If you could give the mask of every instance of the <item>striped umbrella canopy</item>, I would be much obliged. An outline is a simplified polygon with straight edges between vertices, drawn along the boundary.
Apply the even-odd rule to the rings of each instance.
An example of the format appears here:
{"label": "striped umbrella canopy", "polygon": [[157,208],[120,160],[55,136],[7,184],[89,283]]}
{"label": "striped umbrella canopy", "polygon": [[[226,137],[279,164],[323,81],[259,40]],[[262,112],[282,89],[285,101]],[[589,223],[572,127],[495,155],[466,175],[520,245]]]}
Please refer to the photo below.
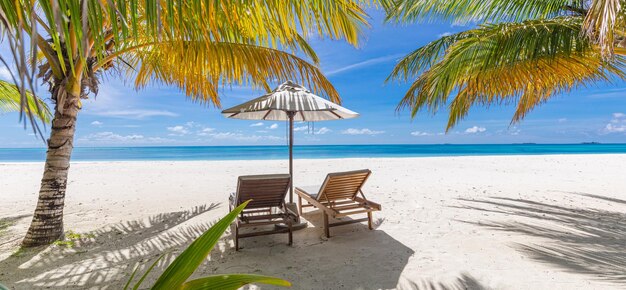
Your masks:
{"label": "striped umbrella canopy", "polygon": [[[305,121],[309,122],[316,121],[337,120],[354,118],[359,116],[359,114],[320,97],[312,93],[306,88],[291,81],[286,81],[271,92],[262,96],[244,103],[222,111],[222,115],[228,118],[244,119],[249,120],[289,120],[289,172],[293,179],[293,121]],[[293,203],[293,183],[290,189],[289,202]]]}
{"label": "striped umbrella canopy", "polygon": [[329,101],[314,94],[304,87],[290,81],[286,81],[271,92],[260,97],[222,111],[224,117],[231,118],[253,120],[290,120],[289,114],[294,114],[293,120],[298,121],[322,121],[354,118],[359,116],[359,114]]}

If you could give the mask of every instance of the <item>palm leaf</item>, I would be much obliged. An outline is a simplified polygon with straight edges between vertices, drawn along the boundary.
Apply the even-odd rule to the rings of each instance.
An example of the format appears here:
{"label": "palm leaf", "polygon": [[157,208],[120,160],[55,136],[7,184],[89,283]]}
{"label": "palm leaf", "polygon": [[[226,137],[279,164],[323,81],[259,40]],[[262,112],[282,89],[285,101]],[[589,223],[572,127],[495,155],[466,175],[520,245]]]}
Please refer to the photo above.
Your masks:
{"label": "palm leaf", "polygon": [[[0,80],[0,113],[13,112],[19,112],[21,109],[21,94],[16,86],[5,81]],[[49,123],[51,118],[51,113],[46,103],[42,100],[35,97],[32,93],[28,92],[27,95],[27,110],[33,112],[35,116],[45,123]]]}
{"label": "palm leaf", "polygon": [[381,0],[381,5],[385,8],[388,20],[409,22],[410,21],[420,21],[439,20],[443,19],[450,20],[460,23],[489,21],[494,22],[512,21],[516,22],[541,18],[546,18],[553,17],[565,13],[580,15],[582,8],[583,1],[575,0],[528,0],[524,1],[510,0],[430,0],[426,1],[422,0]]}
{"label": "palm leaf", "polygon": [[[446,37],[420,48],[399,62],[389,79],[406,79],[416,77],[397,109],[410,108],[412,117],[423,108],[428,108],[433,113],[445,105],[451,106],[447,129],[451,128],[466,115],[470,108],[475,105],[508,104],[517,104],[517,109],[512,121],[519,121],[529,111],[552,96],[590,82],[610,81],[616,78],[624,78],[624,62],[621,57],[606,62],[594,49],[591,43],[580,32],[582,19],[578,17],[561,17],[548,20],[535,20],[518,23],[488,24],[475,29]],[[449,97],[456,92],[454,99],[450,102]]]}
{"label": "palm leaf", "polygon": [[271,48],[239,43],[230,43],[220,42],[208,43],[185,41],[179,42],[161,43],[142,51],[136,51],[123,56],[124,60],[132,66],[126,71],[135,78],[135,86],[141,88],[152,83],[157,82],[180,87],[192,100],[204,103],[209,102],[219,106],[220,102],[217,90],[222,86],[231,84],[250,85],[262,88],[267,82],[293,80],[303,83],[318,93],[327,95],[332,101],[340,102],[339,95],[330,82],[317,67],[292,54]]}
{"label": "palm leaf", "polygon": [[242,211],[248,203],[246,202],[236,208],[214,225],[202,235],[189,245],[187,249],[180,254],[169,266],[158,279],[155,283],[152,289],[179,289],[191,275],[201,263],[205,260],[209,253],[222,235],[241,211]]}
{"label": "palm leaf", "polygon": [[620,0],[592,0],[587,15],[586,15],[583,29],[586,35],[590,37],[593,41],[599,45],[604,56],[612,56],[614,52],[613,49],[615,36],[614,35],[615,28],[624,28],[624,14],[621,5],[622,4]]}
{"label": "palm leaf", "polygon": [[[151,272],[158,263],[165,255],[166,254],[162,254],[159,258],[154,261],[142,276],[137,282],[133,288],[133,290],[138,290],[141,285],[150,272]],[[129,279],[128,283],[127,284],[132,280],[136,270],[135,270]],[[126,287],[123,289],[126,290]]]}
{"label": "palm leaf", "polygon": [[192,290],[211,289],[234,290],[251,283],[260,283],[286,287],[290,287],[291,283],[281,279],[260,275],[241,274],[229,274],[225,275],[220,275],[204,277],[186,282],[182,285],[181,289],[194,289]]}
{"label": "palm leaf", "polygon": [[520,121],[533,109],[555,95],[569,92],[573,89],[597,82],[612,82],[618,79],[626,79],[624,72],[626,65],[624,57],[618,57],[610,62],[605,62],[598,53],[578,56],[561,56],[554,58],[539,59],[531,61],[520,62],[512,66],[488,70],[472,76],[459,86],[460,91],[450,104],[450,115],[447,130],[453,126],[465,116],[473,105],[489,106],[491,104],[516,104],[516,109],[512,118],[512,123]]}
{"label": "palm leaf", "polygon": [[[27,1],[0,1],[0,33],[9,44],[12,59],[0,58],[15,65],[19,74],[15,81],[25,103],[27,89],[33,90],[36,76],[46,81],[62,82],[72,98],[84,97],[83,85],[87,82],[89,91],[97,94],[97,73],[112,67],[113,61],[134,51],[144,55],[147,43],[197,42],[209,44],[216,43],[233,43],[288,51],[295,55],[301,53],[316,62],[318,58],[306,41],[311,35],[345,40],[351,44],[357,45],[367,24],[367,16],[362,7],[367,0],[313,0],[309,1],[291,0],[278,1],[268,0],[243,0],[231,5],[218,0],[193,0],[131,1],[111,0],[104,1],[46,0]],[[273,71],[282,71],[277,75],[252,71],[247,66],[236,69],[252,75],[235,77],[212,74],[200,90],[183,79],[198,79],[197,71],[190,70],[188,74],[175,74],[180,78],[171,83],[180,85],[195,98],[215,99],[214,93],[200,96],[194,94],[214,92],[208,84],[220,79],[222,83],[260,83],[262,78],[272,79],[300,75],[314,87],[324,91],[335,100],[336,94],[327,81],[309,66],[300,65],[300,61],[291,60],[292,64]],[[36,74],[34,62],[40,51],[44,56],[42,71]],[[292,71],[286,70],[303,68],[306,72]],[[52,102],[65,101],[65,97],[59,101],[53,95]],[[212,61],[204,58],[200,63]],[[157,50],[163,46],[151,46]],[[27,52],[31,52],[31,57],[26,57]]]}
{"label": "palm leaf", "polygon": [[[245,202],[236,208],[215,224],[208,230],[189,245],[168,267],[160,276],[151,289],[237,289],[247,284],[254,283],[261,283],[280,286],[292,286],[289,282],[284,280],[268,276],[241,274],[233,274],[209,276],[185,282],[206,258],[225,231],[246,206],[249,202]],[[153,269],[158,262],[164,256],[162,255],[150,266],[141,278],[135,285],[133,289],[138,289],[146,277]],[[133,272],[124,289],[127,289],[135,275],[138,267]]]}

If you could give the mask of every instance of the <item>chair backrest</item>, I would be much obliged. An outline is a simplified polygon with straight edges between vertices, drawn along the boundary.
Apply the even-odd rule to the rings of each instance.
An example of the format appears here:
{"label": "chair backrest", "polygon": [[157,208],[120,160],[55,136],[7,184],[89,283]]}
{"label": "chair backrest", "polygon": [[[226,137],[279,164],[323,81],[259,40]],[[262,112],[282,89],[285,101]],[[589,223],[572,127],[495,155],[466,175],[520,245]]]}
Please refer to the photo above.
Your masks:
{"label": "chair backrest", "polygon": [[291,179],[289,174],[269,174],[267,175],[255,175],[241,176],[238,178],[238,182],[236,196],[236,202],[239,204],[251,199],[253,200],[245,207],[247,208],[259,208],[281,206],[284,202],[285,197],[291,183]]}
{"label": "chair backrest", "polygon": [[329,201],[345,199],[353,199],[358,193],[371,173],[370,169],[362,169],[364,170],[349,171],[345,172],[329,173],[321,187],[317,197],[317,201]]}

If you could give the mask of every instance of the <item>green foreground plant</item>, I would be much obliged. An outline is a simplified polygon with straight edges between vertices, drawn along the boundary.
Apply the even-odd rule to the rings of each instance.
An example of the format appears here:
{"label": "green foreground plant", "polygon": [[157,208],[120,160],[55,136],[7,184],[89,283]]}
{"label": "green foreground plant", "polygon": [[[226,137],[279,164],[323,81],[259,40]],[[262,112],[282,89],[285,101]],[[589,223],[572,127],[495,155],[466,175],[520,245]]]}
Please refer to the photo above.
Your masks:
{"label": "green foreground plant", "polygon": [[[280,286],[291,286],[290,282],[277,278],[259,275],[241,274],[225,274],[208,276],[188,281],[187,280],[206,258],[226,230],[238,215],[246,206],[249,202],[245,202],[236,208],[223,218],[190,244],[168,267],[157,280],[151,289],[222,289],[226,290],[231,289],[237,289],[249,283],[261,283]],[[155,261],[154,261],[146,271],[131,288],[131,285],[137,273],[139,266],[136,267],[125,286],[124,289],[138,289],[142,284],[147,276],[164,256],[163,254]]]}

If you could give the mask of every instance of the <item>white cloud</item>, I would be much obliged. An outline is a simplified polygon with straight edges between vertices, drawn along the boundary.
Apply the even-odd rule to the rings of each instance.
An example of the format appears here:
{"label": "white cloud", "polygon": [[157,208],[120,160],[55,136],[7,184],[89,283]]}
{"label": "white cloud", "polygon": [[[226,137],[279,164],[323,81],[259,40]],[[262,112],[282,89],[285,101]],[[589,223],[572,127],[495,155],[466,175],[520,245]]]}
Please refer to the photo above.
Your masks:
{"label": "white cloud", "polygon": [[94,145],[105,144],[113,144],[117,145],[122,144],[156,144],[171,143],[176,141],[176,140],[158,137],[148,137],[138,134],[123,135],[111,132],[100,132],[96,133],[90,134],[77,139],[77,143],[82,144],[90,144]]}
{"label": "white cloud", "polygon": [[1,67],[0,68],[0,79],[7,81],[12,80],[10,72],[7,67],[3,67],[5,66]]}
{"label": "white cloud", "polygon": [[101,86],[97,96],[90,95],[89,98],[83,101],[83,108],[82,112],[85,114],[99,116],[127,119],[141,120],[154,117],[176,117],[180,115],[169,110],[163,110],[147,108],[145,102],[141,101],[142,98],[140,94],[124,86],[119,86],[116,82],[105,86]]}
{"label": "white cloud", "polygon": [[209,128],[207,127],[205,128],[204,128],[198,132],[197,133],[198,136],[207,136],[216,129],[213,128]]}
{"label": "white cloud", "polygon": [[567,122],[568,119],[566,118],[560,118],[556,121],[558,121],[558,123],[563,123]]}
{"label": "white cloud", "polygon": [[467,128],[465,131],[466,134],[473,134],[485,132],[487,129],[485,127],[473,126],[474,127]]}
{"label": "white cloud", "polygon": [[318,130],[313,132],[313,134],[320,135],[326,134],[327,133],[332,132],[332,130],[326,127],[323,127]]}
{"label": "white cloud", "polygon": [[328,72],[324,75],[329,76],[330,76],[341,73],[347,71],[372,65],[398,59],[399,58],[405,55],[403,54],[393,54],[395,55],[391,55],[374,58],[364,61],[345,66]]}
{"label": "white cloud", "polygon": [[267,129],[271,129],[273,130],[278,128],[280,126],[276,123],[273,124],[268,127],[267,128]]}
{"label": "white cloud", "polygon": [[450,32],[443,32],[445,33],[438,34],[438,38],[439,38],[452,35],[452,33]]}
{"label": "white cloud", "polygon": [[613,119],[605,126],[604,131],[606,133],[621,133],[626,132],[626,114],[622,113],[612,113]]}
{"label": "white cloud", "polygon": [[616,89],[611,89],[599,91],[599,92],[588,95],[585,97],[592,99],[602,99],[619,98],[623,98],[624,94],[625,91],[626,93],[626,88],[620,88]]}
{"label": "white cloud", "polygon": [[314,130],[314,127],[304,126],[300,126],[298,127],[294,127],[294,131],[296,132],[301,131],[306,131],[305,134],[314,134],[322,135],[327,133],[332,132],[332,130],[326,127],[323,127],[317,130]]}
{"label": "white cloud", "polygon": [[256,135],[246,135],[241,133],[231,132],[220,132],[216,133],[212,133],[207,135],[214,139],[223,140],[232,140],[239,141],[256,142],[262,140],[282,140],[285,138],[274,136],[262,135],[264,136]]}
{"label": "white cloud", "polygon": [[295,132],[308,130],[310,128],[307,126],[300,126],[298,127],[294,127],[294,130]]}
{"label": "white cloud", "polygon": [[415,136],[421,137],[422,136],[432,136],[439,135],[437,136],[444,135],[444,133],[435,133],[420,131],[414,131],[410,133],[410,135]]}
{"label": "white cloud", "polygon": [[610,123],[606,125],[605,130],[608,133],[617,133],[626,132],[626,124],[616,125]]}
{"label": "white cloud", "polygon": [[167,129],[168,131],[173,132],[169,135],[180,136],[188,134],[189,134],[189,132],[188,128],[184,126],[178,125],[179,126],[167,127]]}
{"label": "white cloud", "polygon": [[428,136],[432,135],[431,133],[418,131],[416,131],[409,133],[413,136]]}
{"label": "white cloud", "polygon": [[259,122],[257,123],[251,124],[250,127],[256,127],[263,126],[264,124],[263,122]]}
{"label": "white cloud", "polygon": [[121,135],[111,132],[100,132],[98,133],[94,133],[81,138],[82,141],[97,142],[124,142],[141,140],[145,139],[143,135],[136,134],[128,135]]}
{"label": "white cloud", "polygon": [[183,125],[178,125],[165,128],[170,132],[169,136],[180,136],[192,134],[196,134],[198,136],[207,136],[216,129],[208,127],[201,124],[191,121],[186,123]]}
{"label": "white cloud", "polygon": [[350,128],[345,130],[344,129],[341,133],[341,134],[352,135],[375,135],[382,134],[386,131],[376,131],[366,128],[360,129]]}
{"label": "white cloud", "polygon": [[99,127],[103,125],[103,123],[99,121],[94,121],[90,123],[92,126],[96,126]]}
{"label": "white cloud", "polygon": [[162,110],[154,110],[132,109],[127,110],[113,110],[92,112],[93,115],[122,118],[135,119],[142,119],[150,117],[157,117],[161,116],[166,117],[175,117],[179,115],[170,111]]}

